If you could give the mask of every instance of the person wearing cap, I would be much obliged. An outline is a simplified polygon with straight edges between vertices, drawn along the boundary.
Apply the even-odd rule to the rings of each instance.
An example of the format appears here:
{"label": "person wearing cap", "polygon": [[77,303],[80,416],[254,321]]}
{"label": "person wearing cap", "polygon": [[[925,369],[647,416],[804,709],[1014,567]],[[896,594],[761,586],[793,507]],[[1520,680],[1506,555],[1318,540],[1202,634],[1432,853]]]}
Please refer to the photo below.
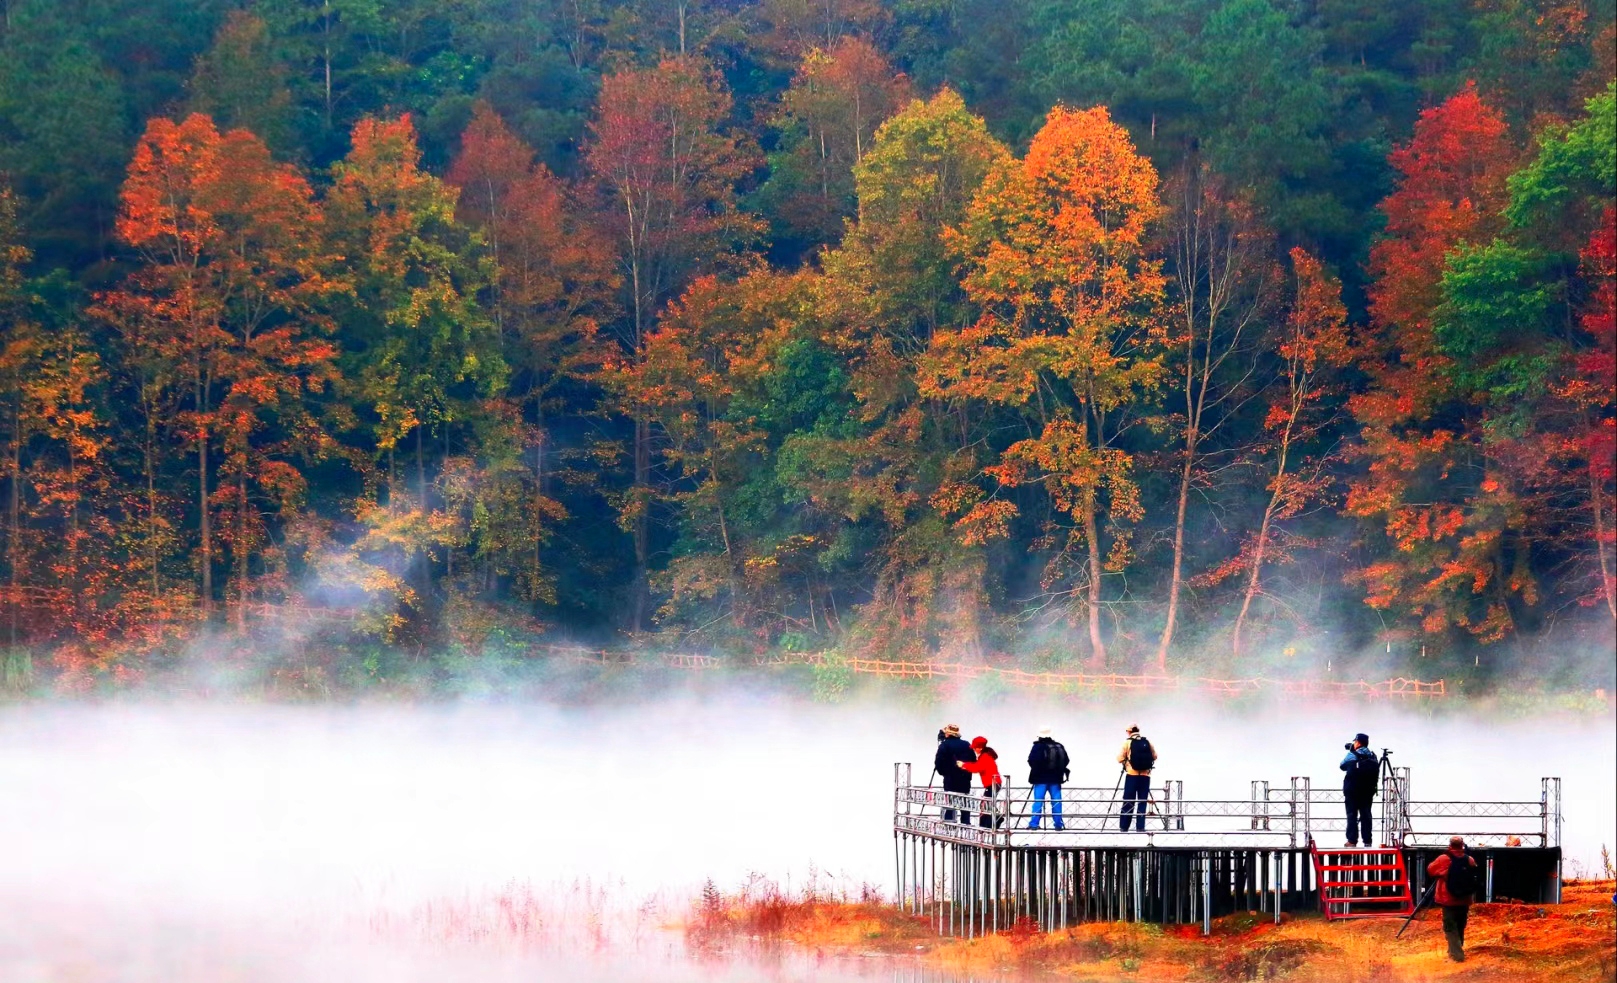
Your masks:
{"label": "person wearing cap", "polygon": [[[966,795],[970,795],[971,775],[960,766],[964,762],[976,762],[976,755],[969,744],[961,738],[958,725],[948,723],[939,733],[939,741],[935,757],[935,769],[941,778],[945,792]],[[956,808],[944,808],[943,817],[945,822],[956,822]],[[969,812],[959,810],[959,823],[970,824]]]}
{"label": "person wearing cap", "polygon": [[1135,815],[1136,831],[1144,831],[1147,806],[1150,790],[1150,777],[1156,758],[1156,753],[1150,741],[1141,734],[1138,725],[1131,725],[1126,732],[1126,738],[1117,759],[1124,769],[1123,803],[1120,816],[1120,827],[1123,832],[1128,832],[1131,813]]}
{"label": "person wearing cap", "polygon": [[1451,879],[1449,875],[1454,865],[1461,864],[1468,866],[1466,882],[1474,885],[1477,880],[1475,859],[1468,854],[1463,837],[1454,835],[1450,840],[1448,850],[1429,863],[1426,869],[1428,875],[1436,878],[1434,900],[1442,911],[1442,923],[1450,958],[1458,963],[1465,960],[1463,945],[1470,906],[1475,898],[1473,893],[1456,896],[1450,889]]}
{"label": "person wearing cap", "polygon": [[986,738],[978,735],[969,743],[976,756],[976,760],[958,764],[961,769],[978,775],[983,787],[983,808],[980,819],[980,825],[984,828],[992,828],[996,825],[993,813],[993,801],[1002,788],[1002,779],[997,764],[997,753],[989,746]]}
{"label": "person wearing cap", "polygon": [[1053,827],[1057,830],[1064,829],[1061,786],[1067,779],[1070,760],[1064,747],[1052,738],[1052,728],[1047,725],[1040,729],[1027,759],[1033,803],[1029,829],[1039,829],[1043,813],[1044,799],[1051,799]]}
{"label": "person wearing cap", "polygon": [[1346,813],[1346,847],[1356,847],[1361,841],[1366,848],[1374,846],[1372,827],[1372,806],[1379,774],[1379,762],[1375,753],[1368,748],[1369,739],[1366,733],[1358,733],[1352,742],[1346,745],[1347,754],[1339,766],[1344,773],[1343,790]]}

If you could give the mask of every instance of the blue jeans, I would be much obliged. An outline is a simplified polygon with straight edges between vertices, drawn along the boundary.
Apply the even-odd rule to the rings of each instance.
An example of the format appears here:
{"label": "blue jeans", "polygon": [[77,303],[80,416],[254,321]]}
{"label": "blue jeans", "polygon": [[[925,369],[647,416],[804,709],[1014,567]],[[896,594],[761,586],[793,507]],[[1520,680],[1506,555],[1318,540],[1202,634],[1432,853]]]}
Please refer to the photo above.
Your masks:
{"label": "blue jeans", "polygon": [[1043,814],[1044,798],[1048,797],[1051,801],[1054,828],[1058,830],[1064,829],[1062,814],[1061,784],[1033,784],[1032,789],[1033,807],[1029,828],[1038,829]]}
{"label": "blue jeans", "polygon": [[1120,818],[1120,827],[1123,832],[1128,830],[1131,813],[1136,816],[1136,831],[1143,831],[1145,827],[1147,804],[1150,788],[1150,775],[1125,775],[1123,791],[1123,802]]}

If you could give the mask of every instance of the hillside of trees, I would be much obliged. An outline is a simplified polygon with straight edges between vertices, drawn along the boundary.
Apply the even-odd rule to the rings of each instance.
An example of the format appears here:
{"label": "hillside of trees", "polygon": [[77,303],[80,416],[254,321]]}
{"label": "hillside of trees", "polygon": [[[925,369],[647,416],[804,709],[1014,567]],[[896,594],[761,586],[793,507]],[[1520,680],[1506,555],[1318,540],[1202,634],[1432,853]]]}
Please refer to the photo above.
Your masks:
{"label": "hillside of trees", "polygon": [[543,640],[742,654],[781,650],[1152,672],[1296,666],[1303,673],[1369,649],[1411,676],[1605,649],[1617,623],[1617,229],[1617,118],[1612,0],[363,0],[0,0],[0,684],[83,688],[139,682],[192,651],[265,653],[297,634],[301,669],[381,648],[423,661]]}

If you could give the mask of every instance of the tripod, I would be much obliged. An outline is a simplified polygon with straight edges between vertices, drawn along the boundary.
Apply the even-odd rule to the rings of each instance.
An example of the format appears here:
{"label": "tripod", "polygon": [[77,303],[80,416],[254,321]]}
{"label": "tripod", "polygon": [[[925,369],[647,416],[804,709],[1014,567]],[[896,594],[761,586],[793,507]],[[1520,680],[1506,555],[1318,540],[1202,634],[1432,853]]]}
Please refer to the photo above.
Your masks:
{"label": "tripod", "polygon": [[[1168,817],[1156,806],[1154,795],[1154,791],[1148,790],[1145,801],[1137,807],[1146,811],[1146,815],[1153,815],[1162,822],[1164,831],[1170,829]],[[1119,802],[1118,795],[1124,780],[1127,770],[1127,766],[1121,766],[1110,804],[1115,809],[1118,816],[1122,818],[1121,808],[1117,808]],[[1101,828],[1105,829],[1105,824],[1110,820],[1112,813],[1110,810],[1101,820]]]}
{"label": "tripod", "polygon": [[1383,836],[1387,846],[1403,846],[1403,832],[1412,828],[1406,789],[1403,785],[1396,769],[1391,762],[1392,749],[1383,748],[1379,765],[1378,782],[1383,794],[1383,814],[1382,818]]}

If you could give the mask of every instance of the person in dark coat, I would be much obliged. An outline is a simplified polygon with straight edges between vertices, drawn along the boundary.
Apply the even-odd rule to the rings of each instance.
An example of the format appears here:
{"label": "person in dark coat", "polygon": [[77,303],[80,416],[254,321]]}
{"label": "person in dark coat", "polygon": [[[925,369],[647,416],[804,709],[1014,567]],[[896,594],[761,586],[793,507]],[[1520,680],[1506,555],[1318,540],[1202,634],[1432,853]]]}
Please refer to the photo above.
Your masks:
{"label": "person in dark coat", "polygon": [[[934,766],[942,780],[944,792],[969,795],[971,788],[971,774],[960,767],[961,762],[976,762],[977,756],[970,744],[961,738],[958,725],[948,724],[940,731]],[[944,808],[943,817],[945,822],[956,822],[957,810],[953,808]],[[969,812],[960,809],[958,822],[969,825],[970,819]]]}
{"label": "person in dark coat", "polygon": [[1347,821],[1345,847],[1355,847],[1362,841],[1365,848],[1374,846],[1372,828],[1372,805],[1376,790],[1379,762],[1375,753],[1368,748],[1368,736],[1360,732],[1347,746],[1347,754],[1339,766],[1344,773],[1343,790]]}
{"label": "person in dark coat", "polygon": [[1029,829],[1039,829],[1042,817],[1045,798],[1051,799],[1053,825],[1056,830],[1065,829],[1062,814],[1062,785],[1068,777],[1069,758],[1064,747],[1053,739],[1051,727],[1045,726],[1040,729],[1027,759],[1033,804]]}
{"label": "person in dark coat", "polygon": [[1456,897],[1449,889],[1449,875],[1452,865],[1465,864],[1470,866],[1472,883],[1476,882],[1476,860],[1466,852],[1464,839],[1458,835],[1450,838],[1448,851],[1434,859],[1427,867],[1428,875],[1436,878],[1434,902],[1441,907],[1443,928],[1450,958],[1458,963],[1465,960],[1463,946],[1470,905],[1475,901],[1473,893]]}

